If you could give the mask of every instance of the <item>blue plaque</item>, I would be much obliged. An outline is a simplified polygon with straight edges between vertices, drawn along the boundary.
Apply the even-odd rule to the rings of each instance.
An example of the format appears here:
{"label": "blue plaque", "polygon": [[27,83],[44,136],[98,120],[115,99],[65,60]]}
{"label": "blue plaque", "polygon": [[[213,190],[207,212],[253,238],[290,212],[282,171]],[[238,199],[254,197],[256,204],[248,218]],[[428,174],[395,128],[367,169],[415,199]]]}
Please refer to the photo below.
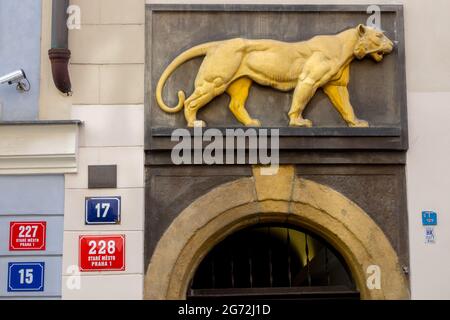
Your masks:
{"label": "blue plaque", "polygon": [[35,291],[39,292],[44,291],[44,280],[45,262],[8,262],[8,292],[26,292]]}
{"label": "blue plaque", "polygon": [[89,225],[94,224],[116,224],[120,223],[121,198],[117,196],[118,197],[87,197],[85,200],[85,224]]}
{"label": "blue plaque", "polygon": [[422,224],[425,226],[437,225],[437,213],[432,211],[422,211]]}

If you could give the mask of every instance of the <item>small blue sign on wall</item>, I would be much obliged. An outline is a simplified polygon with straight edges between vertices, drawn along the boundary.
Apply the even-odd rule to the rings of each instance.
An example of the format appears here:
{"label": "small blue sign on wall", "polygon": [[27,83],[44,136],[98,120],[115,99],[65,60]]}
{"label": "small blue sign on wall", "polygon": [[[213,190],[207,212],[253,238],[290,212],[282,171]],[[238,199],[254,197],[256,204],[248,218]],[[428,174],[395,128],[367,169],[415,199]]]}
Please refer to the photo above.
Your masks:
{"label": "small blue sign on wall", "polygon": [[85,200],[85,224],[89,225],[94,224],[119,224],[120,222],[121,201],[121,197],[118,196],[114,197],[87,197]]}
{"label": "small blue sign on wall", "polygon": [[437,213],[432,211],[422,211],[422,224],[425,226],[437,225]]}
{"label": "small blue sign on wall", "polygon": [[8,292],[26,292],[35,291],[39,292],[44,291],[44,282],[45,262],[8,262]]}

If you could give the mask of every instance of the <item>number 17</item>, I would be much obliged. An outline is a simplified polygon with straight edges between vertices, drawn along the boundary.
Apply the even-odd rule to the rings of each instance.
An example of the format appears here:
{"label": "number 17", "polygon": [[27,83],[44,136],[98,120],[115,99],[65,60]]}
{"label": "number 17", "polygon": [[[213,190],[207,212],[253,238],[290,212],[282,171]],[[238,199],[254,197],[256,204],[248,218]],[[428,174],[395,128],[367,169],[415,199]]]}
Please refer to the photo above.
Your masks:
{"label": "number 17", "polygon": [[[98,203],[95,206],[96,211],[97,209],[97,218],[101,218],[100,217],[104,218],[106,217],[110,207],[110,204],[108,203]],[[101,214],[101,209],[104,209],[103,214]]]}

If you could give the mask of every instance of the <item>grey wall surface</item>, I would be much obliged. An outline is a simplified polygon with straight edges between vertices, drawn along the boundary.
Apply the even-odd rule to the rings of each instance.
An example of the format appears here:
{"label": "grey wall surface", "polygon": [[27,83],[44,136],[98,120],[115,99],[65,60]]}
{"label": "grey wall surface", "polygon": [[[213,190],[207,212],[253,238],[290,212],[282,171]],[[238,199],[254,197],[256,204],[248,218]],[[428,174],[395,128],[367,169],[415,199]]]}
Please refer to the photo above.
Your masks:
{"label": "grey wall surface", "polygon": [[0,0],[0,76],[19,69],[23,68],[31,84],[31,89],[29,92],[21,93],[16,90],[14,85],[0,84],[0,103],[2,110],[0,114],[0,120],[32,120],[37,119],[38,115],[40,67],[40,47],[41,25],[41,1],[33,0]]}
{"label": "grey wall surface", "polygon": [[[59,298],[61,293],[63,235],[64,193],[64,175],[35,175],[33,176],[0,176],[0,299],[31,297],[38,298]],[[44,292],[7,292],[8,276],[8,262],[45,262],[44,285]],[[46,221],[46,249],[42,251],[9,251],[10,221]]]}

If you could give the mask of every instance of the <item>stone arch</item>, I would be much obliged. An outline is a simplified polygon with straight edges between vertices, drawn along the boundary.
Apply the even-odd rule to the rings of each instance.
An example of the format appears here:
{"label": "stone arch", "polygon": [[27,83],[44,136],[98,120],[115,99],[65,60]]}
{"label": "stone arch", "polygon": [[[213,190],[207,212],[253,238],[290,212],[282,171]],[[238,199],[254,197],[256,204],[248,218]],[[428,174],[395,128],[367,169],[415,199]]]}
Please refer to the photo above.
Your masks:
{"label": "stone arch", "polygon": [[[276,175],[268,176],[261,175],[258,167],[253,168],[253,177],[245,178],[221,185],[196,200],[179,214],[160,239],[152,256],[145,278],[145,299],[184,299],[191,279],[201,261],[214,246],[229,235],[248,226],[264,222],[284,222],[306,228],[321,236],[339,251],[344,258],[360,291],[362,299],[410,299],[407,281],[403,273],[396,254],[389,241],[379,227],[361,208],[341,194],[326,186],[297,177],[293,166],[282,166]],[[370,265],[378,265],[381,271],[381,289],[369,290],[366,285],[368,275],[366,271]]]}

